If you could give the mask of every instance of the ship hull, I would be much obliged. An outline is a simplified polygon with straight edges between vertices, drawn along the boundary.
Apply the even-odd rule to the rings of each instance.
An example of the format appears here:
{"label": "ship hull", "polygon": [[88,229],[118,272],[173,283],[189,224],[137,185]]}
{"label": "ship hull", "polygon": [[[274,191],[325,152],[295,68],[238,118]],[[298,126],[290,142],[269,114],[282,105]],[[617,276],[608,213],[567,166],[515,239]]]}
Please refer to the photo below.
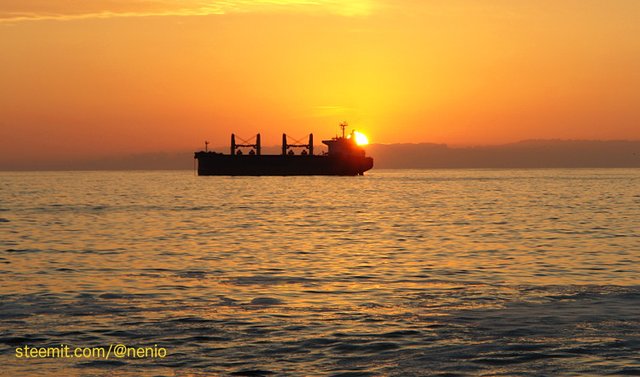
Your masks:
{"label": "ship hull", "polygon": [[373,167],[373,159],[369,157],[353,157],[345,158],[329,156],[307,156],[297,155],[293,156],[277,155],[227,155],[211,152],[196,152],[194,158],[198,161],[197,168],[198,175],[205,176],[281,176],[314,175],[352,176],[361,175]]}

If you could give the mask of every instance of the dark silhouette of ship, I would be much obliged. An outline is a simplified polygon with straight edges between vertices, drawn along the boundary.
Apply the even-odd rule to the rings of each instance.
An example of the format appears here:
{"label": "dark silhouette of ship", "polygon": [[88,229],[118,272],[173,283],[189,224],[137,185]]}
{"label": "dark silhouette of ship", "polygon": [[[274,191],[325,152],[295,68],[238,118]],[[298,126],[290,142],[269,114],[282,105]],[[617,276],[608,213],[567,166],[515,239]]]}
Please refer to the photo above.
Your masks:
{"label": "dark silhouette of ship", "polygon": [[[261,176],[330,175],[351,176],[362,175],[373,167],[373,159],[366,156],[363,148],[356,143],[355,133],[353,131],[349,137],[345,136],[346,123],[341,123],[342,136],[322,141],[328,148],[328,152],[318,155],[314,154],[313,134],[309,135],[308,144],[289,144],[285,133],[282,138],[282,153],[277,155],[261,155],[261,145],[260,134],[255,135],[255,143],[236,143],[236,138],[234,134],[231,135],[230,155],[208,151],[208,142],[205,142],[205,151],[195,152],[194,157],[197,161],[197,175]],[[248,153],[244,154],[242,149],[250,148]],[[296,154],[293,149],[301,149],[300,153]]]}

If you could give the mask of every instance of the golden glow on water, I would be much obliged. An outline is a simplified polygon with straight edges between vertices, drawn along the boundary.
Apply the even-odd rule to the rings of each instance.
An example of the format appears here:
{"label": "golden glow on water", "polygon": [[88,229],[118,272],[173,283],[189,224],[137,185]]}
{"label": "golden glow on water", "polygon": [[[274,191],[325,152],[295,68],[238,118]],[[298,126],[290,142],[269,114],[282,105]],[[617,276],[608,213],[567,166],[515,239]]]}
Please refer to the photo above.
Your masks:
{"label": "golden glow on water", "polygon": [[[188,172],[84,173],[2,173],[0,206],[2,327],[11,330],[0,341],[34,335],[49,343],[134,342],[140,345],[157,343],[175,356],[162,364],[140,371],[139,375],[171,374],[173,362],[181,368],[202,364],[209,374],[224,375],[249,368],[279,372],[283,366],[273,358],[295,358],[295,369],[317,376],[359,370],[387,374],[394,368],[409,372],[422,364],[410,364],[424,355],[448,368],[469,364],[488,372],[481,359],[489,347],[500,357],[513,357],[513,349],[501,348],[508,341],[520,346],[538,342],[556,355],[567,347],[587,346],[628,336],[612,324],[626,322],[627,332],[636,329],[640,264],[637,239],[640,177],[637,170],[409,171],[374,171],[358,178],[322,177],[195,177]],[[621,368],[621,362],[594,350],[580,368]],[[76,364],[42,359],[38,365],[68,375],[80,375],[87,370],[99,376],[102,369],[64,369]],[[7,359],[12,375],[34,375],[35,365]],[[559,371],[577,360],[569,348],[566,358],[547,359]],[[537,363],[519,362],[505,370],[535,372]],[[540,327],[540,317],[553,318]]]}

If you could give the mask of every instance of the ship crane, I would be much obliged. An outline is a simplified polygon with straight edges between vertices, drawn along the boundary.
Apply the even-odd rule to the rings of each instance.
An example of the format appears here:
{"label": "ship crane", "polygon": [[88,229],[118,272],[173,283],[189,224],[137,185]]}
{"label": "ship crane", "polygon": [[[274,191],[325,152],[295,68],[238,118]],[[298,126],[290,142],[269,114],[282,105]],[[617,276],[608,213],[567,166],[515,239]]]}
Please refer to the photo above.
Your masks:
{"label": "ship crane", "polygon": [[308,155],[312,156],[314,152],[313,147],[313,133],[309,134],[308,140],[308,144],[303,144],[302,139],[294,139],[295,144],[289,144],[287,139],[287,135],[283,133],[282,138],[282,155],[294,155],[295,153],[291,148],[304,148],[300,155]]}
{"label": "ship crane", "polygon": [[[259,133],[254,137],[247,140],[242,138],[238,136],[238,137],[242,142],[244,144],[236,144],[236,135],[234,134],[231,135],[231,145],[230,149],[231,155],[242,155],[242,151],[241,148],[253,148],[248,154],[255,155],[261,155],[261,137]],[[255,138],[255,143],[251,143],[251,140]]]}

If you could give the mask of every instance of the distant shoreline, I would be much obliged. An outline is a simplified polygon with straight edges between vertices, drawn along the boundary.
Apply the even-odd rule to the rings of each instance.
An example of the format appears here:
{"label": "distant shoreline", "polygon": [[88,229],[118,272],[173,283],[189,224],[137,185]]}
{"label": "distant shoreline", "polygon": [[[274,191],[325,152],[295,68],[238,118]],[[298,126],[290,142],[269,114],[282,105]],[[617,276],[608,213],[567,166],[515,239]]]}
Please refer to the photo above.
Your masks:
{"label": "distant shoreline", "polygon": [[[539,140],[529,140],[515,143],[491,146],[451,147],[444,144],[423,143],[413,144],[373,144],[366,147],[367,154],[374,158],[374,169],[534,169],[557,168],[640,168],[640,141]],[[51,161],[0,161],[0,171],[78,171],[155,170],[194,170],[193,151],[165,152],[136,154],[98,158]],[[264,147],[264,154],[278,154],[280,147]],[[223,151],[222,147],[213,150]]]}

